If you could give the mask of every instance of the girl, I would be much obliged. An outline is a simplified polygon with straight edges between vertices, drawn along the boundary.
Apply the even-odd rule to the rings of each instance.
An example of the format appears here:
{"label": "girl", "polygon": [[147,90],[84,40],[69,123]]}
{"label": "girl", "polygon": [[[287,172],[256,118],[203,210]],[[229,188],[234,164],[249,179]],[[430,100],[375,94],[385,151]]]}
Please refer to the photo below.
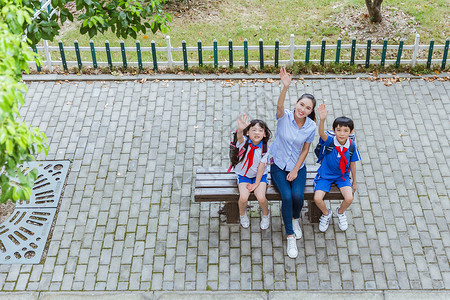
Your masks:
{"label": "girl", "polygon": [[313,142],[316,129],[315,116],[314,110],[316,105],[316,101],[313,95],[308,94],[304,94],[298,99],[294,110],[291,111],[284,108],[284,103],[287,91],[291,81],[291,75],[287,73],[285,68],[281,68],[280,72],[280,76],[283,86],[282,90],[278,99],[276,115],[277,123],[277,132],[275,141],[271,146],[271,152],[274,162],[271,166],[271,176],[275,186],[281,194],[282,200],[282,215],[287,237],[287,253],[290,258],[296,258],[298,254],[296,239],[302,238],[302,232],[298,222],[303,205],[304,199],[304,193],[307,171],[304,162],[308,153],[310,145]]}
{"label": "girl", "polygon": [[248,228],[250,222],[246,212],[248,198],[251,192],[255,192],[254,193],[262,210],[262,216],[260,226],[263,230],[268,228],[270,223],[270,217],[268,207],[268,202],[266,198],[267,176],[266,164],[268,163],[268,154],[267,143],[271,136],[271,132],[266,123],[260,120],[253,120],[247,125],[247,117],[245,114],[238,117],[238,126],[237,137],[238,141],[236,145],[240,153],[246,153],[240,157],[238,164],[234,168],[236,174],[238,174],[238,184],[240,196],[239,201],[240,223],[244,228]]}

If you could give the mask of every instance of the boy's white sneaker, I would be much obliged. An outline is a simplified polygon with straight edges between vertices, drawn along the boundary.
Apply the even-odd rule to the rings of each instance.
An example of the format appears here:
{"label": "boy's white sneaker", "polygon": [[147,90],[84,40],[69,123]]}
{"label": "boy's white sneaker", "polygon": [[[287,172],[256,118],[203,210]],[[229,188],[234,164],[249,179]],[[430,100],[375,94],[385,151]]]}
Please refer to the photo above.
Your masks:
{"label": "boy's white sneaker", "polygon": [[248,228],[249,226],[250,221],[247,215],[247,213],[246,213],[242,216],[240,216],[240,223],[243,228]]}
{"label": "boy's white sneaker", "polygon": [[270,211],[269,214],[266,216],[264,216],[263,213],[261,217],[260,228],[263,230],[265,230],[269,228],[270,222]]}
{"label": "boy's white sneaker", "polygon": [[287,253],[290,258],[296,258],[298,254],[297,243],[296,245],[296,240],[295,236],[288,236],[287,239]]}
{"label": "boy's white sneaker", "polygon": [[339,228],[343,231],[345,231],[348,227],[348,223],[347,218],[345,214],[345,211],[343,214],[339,214],[339,207],[338,209],[337,207],[336,212],[338,218],[338,222]]}
{"label": "boy's white sneaker", "polygon": [[302,237],[302,231],[298,221],[300,220],[298,219],[293,219],[292,221],[292,225],[293,229],[296,239],[301,239]]}
{"label": "boy's white sneaker", "polygon": [[319,220],[320,220],[319,226],[319,230],[322,232],[324,232],[328,229],[329,225],[332,216],[332,212],[333,211],[329,210],[329,214],[327,215],[322,214],[322,215]]}

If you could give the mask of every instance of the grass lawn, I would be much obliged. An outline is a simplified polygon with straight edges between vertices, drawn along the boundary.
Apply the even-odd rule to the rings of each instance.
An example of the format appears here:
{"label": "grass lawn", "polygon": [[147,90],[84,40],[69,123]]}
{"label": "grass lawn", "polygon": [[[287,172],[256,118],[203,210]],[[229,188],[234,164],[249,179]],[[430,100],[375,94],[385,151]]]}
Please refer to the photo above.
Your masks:
{"label": "grass lawn", "polygon": [[[276,39],[280,40],[280,45],[286,45],[290,43],[290,35],[294,33],[296,44],[305,44],[307,39],[311,39],[311,44],[320,44],[322,39],[326,38],[328,43],[335,44],[337,39],[341,38],[343,43],[349,43],[352,37],[336,24],[344,20],[336,20],[348,11],[355,10],[366,13],[364,0],[325,0],[303,1],[281,0],[223,0],[209,2],[207,10],[190,10],[190,18],[183,13],[176,15],[172,14],[173,20],[167,33],[147,34],[139,34],[139,38],[142,47],[149,47],[151,39],[155,41],[157,46],[162,47],[166,46],[166,35],[170,35],[172,46],[177,47],[181,46],[182,39],[186,41],[188,46],[196,46],[198,39],[202,40],[204,46],[212,46],[213,39],[217,39],[219,46],[227,46],[229,38],[233,40],[234,45],[243,45],[243,40],[247,39],[250,45],[258,45],[258,40],[263,39],[265,45],[273,45]],[[382,8],[391,12],[401,12],[410,17],[405,22],[420,35],[421,44],[428,44],[433,37],[435,44],[443,44],[449,36],[450,20],[449,22],[450,8],[448,0],[387,0],[383,2]],[[88,46],[90,38],[86,35],[81,35],[77,26],[73,25],[64,29],[63,33],[49,44],[56,45],[58,40],[62,40],[65,46],[73,46],[73,41],[78,40],[81,46]],[[96,47],[104,47],[104,41],[108,40],[112,46],[119,46],[120,40],[111,32],[93,37]],[[396,34],[404,39],[406,45],[414,43],[415,33],[408,33],[404,35],[400,32]],[[136,43],[135,39],[130,38],[125,41],[126,46],[133,47]],[[74,52],[66,52],[67,60],[76,60]],[[212,52],[204,51],[204,60],[211,60]],[[91,60],[89,52],[82,52],[82,60]],[[115,52],[112,61],[121,61],[120,52]],[[136,61],[136,53],[126,54],[130,61]],[[174,52],[174,60],[182,60],[181,52]],[[220,55],[219,60],[228,60],[228,53],[224,52]],[[151,61],[150,53],[143,53],[143,60]],[[106,61],[106,56],[102,53],[97,53],[99,60]],[[189,53],[189,59],[197,60],[197,53]],[[256,59],[258,55],[257,50],[250,54],[250,59]],[[158,59],[167,61],[167,55],[160,53]],[[280,59],[288,59],[289,53],[281,53]],[[235,60],[242,59],[241,54],[236,53]],[[359,39],[357,43],[366,43],[365,39]],[[389,43],[398,44],[398,41],[391,39]],[[52,56],[59,57],[59,52],[54,52]],[[271,59],[272,54],[268,53],[266,59]],[[312,59],[321,53],[313,53]],[[334,54],[330,53],[327,58],[331,59]],[[299,53],[301,57],[305,53]]]}

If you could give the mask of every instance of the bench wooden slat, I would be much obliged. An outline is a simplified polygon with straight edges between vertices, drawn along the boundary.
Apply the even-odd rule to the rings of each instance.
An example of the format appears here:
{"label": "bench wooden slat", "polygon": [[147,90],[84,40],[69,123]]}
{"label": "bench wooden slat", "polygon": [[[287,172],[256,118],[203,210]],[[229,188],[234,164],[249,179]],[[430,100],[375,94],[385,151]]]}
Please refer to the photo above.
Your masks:
{"label": "bench wooden slat", "polygon": [[[207,167],[209,168],[202,167],[198,167],[196,171],[197,174],[216,174],[214,173],[220,174],[227,173],[227,168],[216,166],[214,167]],[[318,168],[319,167],[311,166],[313,167],[308,167],[307,173],[308,172],[316,173]]]}
{"label": "bench wooden slat", "polygon": [[[224,172],[226,173],[215,173],[211,174],[206,173],[202,174],[197,174],[196,178],[198,182],[201,181],[208,181],[225,180],[234,179],[237,183],[237,175],[234,173],[228,173]],[[307,174],[307,180],[309,179],[313,180],[317,173],[309,172]],[[268,178],[270,179],[271,178],[270,173],[269,172]]]}
{"label": "bench wooden slat", "polygon": [[[227,187],[233,188],[237,187],[237,180],[235,179],[227,179],[223,180],[197,180],[195,186],[201,188],[216,188]],[[306,185],[307,186],[313,186],[313,181],[311,180],[307,180]],[[269,186],[274,186],[273,182],[269,179]]]}
{"label": "bench wooden slat", "polygon": [[[227,201],[239,201],[239,191],[237,187],[218,187],[214,188],[195,188],[195,201],[200,202]],[[325,195],[324,199],[329,200],[342,199],[342,195],[337,187],[333,186],[330,192]],[[274,200],[281,200],[281,196],[278,192],[274,187],[268,187],[266,192],[266,196],[269,201]],[[314,194],[314,188],[311,186],[306,186],[304,195],[305,199],[312,199]],[[253,193],[250,196],[249,200],[256,200]]]}

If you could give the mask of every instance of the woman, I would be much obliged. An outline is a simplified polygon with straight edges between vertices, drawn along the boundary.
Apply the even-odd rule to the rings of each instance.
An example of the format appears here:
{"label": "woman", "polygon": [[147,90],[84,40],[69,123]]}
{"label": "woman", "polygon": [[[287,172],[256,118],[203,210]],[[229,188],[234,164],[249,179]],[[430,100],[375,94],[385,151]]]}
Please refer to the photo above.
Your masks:
{"label": "woman", "polygon": [[290,258],[296,258],[298,254],[296,239],[302,238],[302,232],[298,221],[304,200],[304,193],[307,171],[304,163],[316,131],[315,114],[314,110],[316,105],[316,101],[313,95],[308,94],[304,94],[298,99],[293,111],[284,108],[284,102],[291,80],[291,75],[287,73],[285,68],[280,69],[280,76],[283,87],[278,99],[276,115],[277,121],[276,137],[270,151],[274,162],[271,166],[271,177],[282,198],[282,215],[287,237],[287,253]]}

